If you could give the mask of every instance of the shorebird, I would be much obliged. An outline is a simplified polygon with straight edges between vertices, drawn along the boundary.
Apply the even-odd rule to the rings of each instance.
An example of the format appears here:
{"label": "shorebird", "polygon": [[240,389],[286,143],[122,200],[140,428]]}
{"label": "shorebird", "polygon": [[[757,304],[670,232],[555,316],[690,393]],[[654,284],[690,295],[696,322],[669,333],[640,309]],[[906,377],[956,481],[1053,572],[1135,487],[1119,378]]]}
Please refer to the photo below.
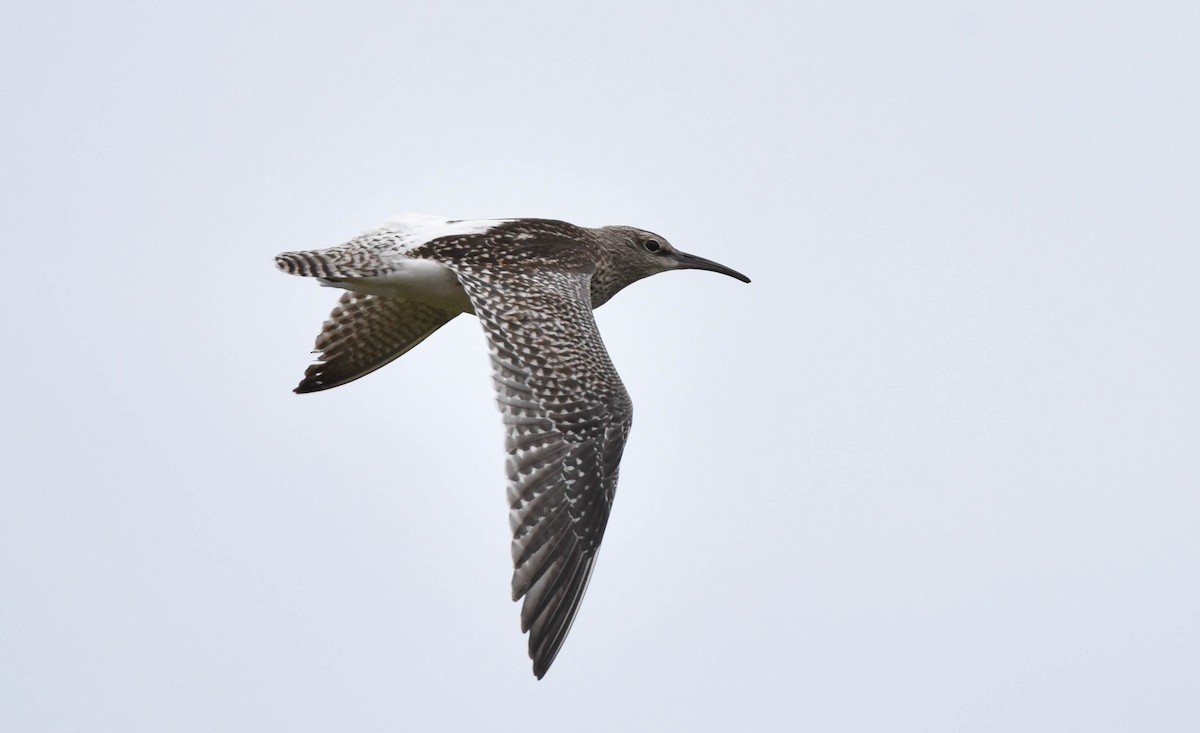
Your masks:
{"label": "shorebird", "polygon": [[336,387],[357,379],[398,358],[461,313],[473,313],[483,325],[491,357],[494,385],[505,428],[513,563],[512,600],[522,599],[521,630],[527,634],[534,675],[542,679],[560,650],[584,595],[614,498],[619,464],[631,424],[632,404],[602,342],[592,311],[634,281],[665,271],[686,269],[709,270],[749,283],[747,276],[712,261],[680,252],[660,235],[627,226],[588,228],[548,219],[450,220],[406,214],[339,246],[321,250],[286,252],[275,257],[279,270],[346,290],[316,340],[317,358],[294,391],[308,393]]}

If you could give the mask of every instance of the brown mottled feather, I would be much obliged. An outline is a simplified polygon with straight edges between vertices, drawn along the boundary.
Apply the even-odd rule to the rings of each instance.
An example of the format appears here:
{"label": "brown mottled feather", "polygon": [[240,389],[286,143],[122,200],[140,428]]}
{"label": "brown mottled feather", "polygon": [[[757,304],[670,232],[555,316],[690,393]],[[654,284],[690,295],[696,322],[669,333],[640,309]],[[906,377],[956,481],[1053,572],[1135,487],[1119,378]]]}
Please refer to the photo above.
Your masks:
{"label": "brown mottled feather", "polygon": [[294,391],[298,393],[321,391],[345,384],[362,377],[400,357],[453,318],[457,314],[417,302],[346,291],[332,312],[316,340],[315,350],[319,355],[317,362],[309,366],[303,379]]}
{"label": "brown mottled feather", "polygon": [[[514,575],[512,581],[514,600],[524,598],[521,617],[522,629],[529,632],[529,651],[537,677],[544,675],[557,655],[579,609],[607,523],[617,483],[619,462],[631,423],[633,405],[605,349],[592,314],[591,277],[586,260],[540,262],[552,248],[531,248],[521,267],[496,260],[499,255],[479,248],[457,249],[453,241],[435,243],[423,253],[454,268],[486,332],[492,358],[494,383],[505,424]],[[513,257],[513,249],[506,249],[502,256]]]}

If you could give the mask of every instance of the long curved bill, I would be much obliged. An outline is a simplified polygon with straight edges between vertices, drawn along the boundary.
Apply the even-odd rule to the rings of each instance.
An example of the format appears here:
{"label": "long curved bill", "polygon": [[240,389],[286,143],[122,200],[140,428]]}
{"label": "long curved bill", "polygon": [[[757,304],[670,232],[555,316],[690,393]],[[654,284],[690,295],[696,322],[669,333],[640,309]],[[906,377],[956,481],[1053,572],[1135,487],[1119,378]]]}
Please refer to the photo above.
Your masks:
{"label": "long curved bill", "polygon": [[711,271],[723,274],[734,278],[746,283],[752,282],[748,277],[730,268],[710,260],[690,254],[682,253],[678,253],[676,257],[680,269],[695,269]]}

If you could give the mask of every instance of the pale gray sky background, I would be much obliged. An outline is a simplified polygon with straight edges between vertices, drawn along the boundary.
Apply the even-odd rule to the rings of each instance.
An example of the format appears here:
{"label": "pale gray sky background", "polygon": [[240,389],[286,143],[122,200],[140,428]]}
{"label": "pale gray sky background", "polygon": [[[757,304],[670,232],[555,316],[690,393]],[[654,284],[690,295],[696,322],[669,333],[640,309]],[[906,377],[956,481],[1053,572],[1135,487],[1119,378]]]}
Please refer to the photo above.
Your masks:
{"label": "pale gray sky background", "polygon": [[[791,730],[838,731],[1192,731],[1200,729],[1200,8],[1196,3],[477,3],[9,3],[0,35],[2,190],[7,275],[0,422],[0,731]],[[708,273],[668,273],[632,287],[599,312],[600,327],[638,408],[614,513],[588,597],[564,650],[544,682],[533,680],[512,602],[501,432],[481,329],[465,317],[370,379],[320,395],[293,396],[315,334],[338,295],[273,270],[276,251],[333,245],[406,210],[461,218],[548,216],[586,225],[635,224],[751,275],[752,286]]]}

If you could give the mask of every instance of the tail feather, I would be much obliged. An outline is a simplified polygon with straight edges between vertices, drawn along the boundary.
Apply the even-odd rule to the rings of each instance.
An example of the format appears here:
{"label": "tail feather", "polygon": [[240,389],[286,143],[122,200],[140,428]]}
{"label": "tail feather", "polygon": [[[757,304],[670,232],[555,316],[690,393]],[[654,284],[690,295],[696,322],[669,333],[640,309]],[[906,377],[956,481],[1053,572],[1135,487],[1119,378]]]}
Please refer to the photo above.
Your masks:
{"label": "tail feather", "polygon": [[286,273],[298,276],[332,278],[337,276],[332,262],[320,251],[293,251],[279,254],[275,258],[276,267]]}

